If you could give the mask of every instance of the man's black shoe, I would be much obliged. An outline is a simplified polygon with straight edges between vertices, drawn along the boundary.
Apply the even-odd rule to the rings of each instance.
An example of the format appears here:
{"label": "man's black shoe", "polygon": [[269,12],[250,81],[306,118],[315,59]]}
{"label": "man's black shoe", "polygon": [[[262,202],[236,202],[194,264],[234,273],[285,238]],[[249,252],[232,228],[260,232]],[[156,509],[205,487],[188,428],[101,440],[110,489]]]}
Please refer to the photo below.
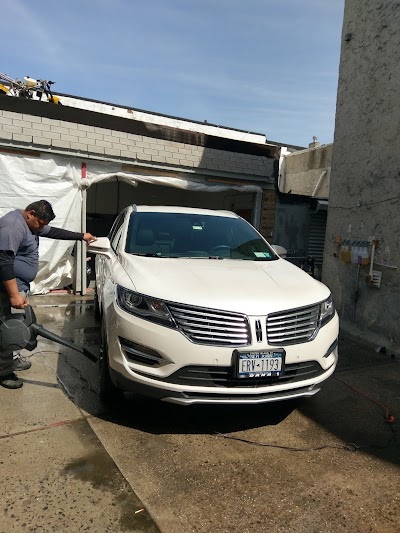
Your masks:
{"label": "man's black shoe", "polygon": [[31,368],[32,364],[31,362],[26,360],[22,360],[21,358],[15,358],[13,364],[13,371],[22,371]]}
{"label": "man's black shoe", "polygon": [[0,385],[6,388],[11,389],[17,389],[22,387],[23,385],[23,381],[17,377],[14,373],[9,374],[4,376],[0,376]]}

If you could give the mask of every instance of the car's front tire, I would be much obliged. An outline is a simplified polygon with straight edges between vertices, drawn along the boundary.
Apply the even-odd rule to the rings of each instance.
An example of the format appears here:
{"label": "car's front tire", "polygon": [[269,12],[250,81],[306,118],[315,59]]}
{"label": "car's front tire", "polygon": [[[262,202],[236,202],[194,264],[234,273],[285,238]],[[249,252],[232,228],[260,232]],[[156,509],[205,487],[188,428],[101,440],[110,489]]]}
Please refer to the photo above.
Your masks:
{"label": "car's front tire", "polygon": [[108,352],[108,347],[104,320],[103,318],[101,328],[101,334],[100,353],[98,362],[99,376],[99,395],[100,399],[104,402],[108,402],[115,398],[119,392],[118,390],[112,382],[110,375],[109,369]]}
{"label": "car's front tire", "polygon": [[95,287],[94,298],[94,308],[93,313],[95,320],[99,322],[101,319],[101,310],[99,301],[98,296],[97,287]]}

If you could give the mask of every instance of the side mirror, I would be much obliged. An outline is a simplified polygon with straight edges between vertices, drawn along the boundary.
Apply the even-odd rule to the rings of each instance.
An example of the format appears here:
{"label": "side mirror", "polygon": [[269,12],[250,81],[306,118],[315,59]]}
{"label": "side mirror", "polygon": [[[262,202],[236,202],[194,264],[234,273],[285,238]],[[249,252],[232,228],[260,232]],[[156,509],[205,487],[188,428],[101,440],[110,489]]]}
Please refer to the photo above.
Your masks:
{"label": "side mirror", "polygon": [[111,249],[110,244],[108,237],[100,237],[95,241],[93,242],[88,244],[87,248],[87,252],[101,255],[109,255]]}
{"label": "side mirror", "polygon": [[271,245],[271,246],[276,253],[282,258],[285,259],[287,254],[287,250],[283,247],[279,245]]}

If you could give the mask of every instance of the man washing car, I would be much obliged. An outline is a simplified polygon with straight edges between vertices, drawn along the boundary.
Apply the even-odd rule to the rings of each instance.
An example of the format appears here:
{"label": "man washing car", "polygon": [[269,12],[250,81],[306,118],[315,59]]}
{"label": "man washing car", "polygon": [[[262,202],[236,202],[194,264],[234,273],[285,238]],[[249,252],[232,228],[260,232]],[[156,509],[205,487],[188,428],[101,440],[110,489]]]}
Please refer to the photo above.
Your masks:
{"label": "man washing car", "polygon": [[[10,314],[11,308],[18,309],[24,309],[28,304],[27,295],[28,297],[30,283],[37,275],[39,263],[39,237],[45,237],[53,239],[83,241],[87,243],[93,242],[96,238],[92,234],[75,232],[47,226],[55,217],[51,204],[45,200],[40,200],[30,204],[23,210],[14,210],[0,218],[0,312],[2,316]],[[22,387],[23,383],[13,372],[31,367],[30,362],[23,362],[18,359],[14,360],[12,352],[0,352],[0,386],[13,389]]]}

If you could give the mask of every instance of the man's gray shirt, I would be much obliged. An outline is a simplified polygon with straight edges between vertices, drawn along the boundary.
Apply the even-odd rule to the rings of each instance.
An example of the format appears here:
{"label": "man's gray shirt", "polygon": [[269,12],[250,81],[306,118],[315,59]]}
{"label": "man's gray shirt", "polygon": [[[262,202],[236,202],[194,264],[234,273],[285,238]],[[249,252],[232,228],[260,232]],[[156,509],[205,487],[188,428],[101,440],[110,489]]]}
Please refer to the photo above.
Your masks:
{"label": "man's gray shirt", "polygon": [[[38,248],[40,236],[65,240],[82,240],[83,234],[48,226],[44,226],[44,228],[36,233],[32,233],[27,224],[21,210],[14,210],[0,218],[0,253],[5,252],[14,256],[14,269],[19,291],[29,290],[30,282],[34,280],[38,272],[39,260]],[[0,290],[5,291],[4,286],[0,282]],[[2,276],[1,280],[10,278]]]}

